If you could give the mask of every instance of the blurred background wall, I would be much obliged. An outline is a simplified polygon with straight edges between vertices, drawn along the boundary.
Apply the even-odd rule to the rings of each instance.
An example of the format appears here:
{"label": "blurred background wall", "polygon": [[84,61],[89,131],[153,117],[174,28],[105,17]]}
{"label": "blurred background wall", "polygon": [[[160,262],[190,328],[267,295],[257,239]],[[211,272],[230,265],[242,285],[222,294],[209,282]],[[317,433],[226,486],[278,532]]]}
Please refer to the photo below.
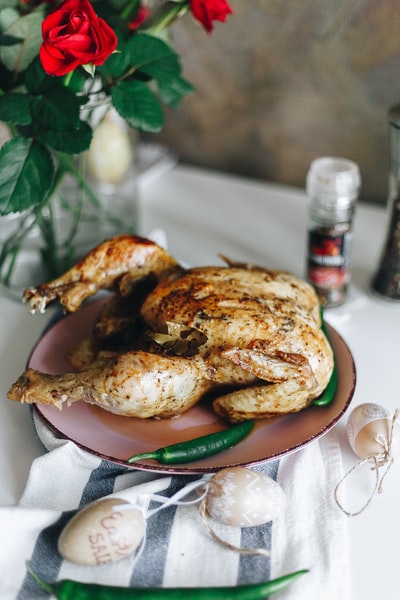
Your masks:
{"label": "blurred background wall", "polygon": [[359,164],[363,180],[362,199],[371,202],[384,203],[386,199],[389,148],[388,141],[387,109],[400,101],[400,0],[229,0],[235,14],[229,17],[225,24],[218,23],[210,36],[188,16],[174,26],[175,44],[182,58],[184,75],[196,88],[196,92],[185,99],[177,110],[167,110],[165,130],[158,137],[175,150],[183,162],[270,181],[304,187],[306,174],[311,160],[319,156],[334,155],[350,158]]}

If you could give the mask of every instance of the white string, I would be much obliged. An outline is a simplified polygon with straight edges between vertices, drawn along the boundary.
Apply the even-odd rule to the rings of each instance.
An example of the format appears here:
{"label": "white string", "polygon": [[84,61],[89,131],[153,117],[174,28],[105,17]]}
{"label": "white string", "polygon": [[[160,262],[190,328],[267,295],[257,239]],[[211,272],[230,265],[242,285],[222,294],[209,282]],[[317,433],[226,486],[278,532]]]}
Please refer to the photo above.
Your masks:
{"label": "white string", "polygon": [[[143,552],[146,544],[147,534],[146,520],[152,516],[160,510],[172,505],[193,504],[201,502],[207,492],[207,484],[202,480],[198,480],[191,483],[179,490],[171,498],[155,494],[142,494],[135,499],[135,503],[127,501],[125,504],[116,505],[112,507],[112,511],[126,511],[136,509],[142,513],[145,525],[144,530],[143,537],[140,544],[132,558],[132,568],[135,566]],[[204,491],[192,500],[182,500],[188,495],[202,486]],[[160,503],[160,506],[148,511],[144,506],[152,500]]]}
{"label": "white string", "polygon": [[[394,458],[392,455],[394,431],[397,419],[400,413],[400,409],[396,409],[392,418],[390,431],[388,439],[378,433],[375,437],[375,441],[384,449],[381,453],[362,459],[346,472],[336,486],[334,492],[334,496],[336,503],[342,512],[351,517],[361,514],[369,505],[377,493],[381,493],[383,489],[383,482],[394,462]],[[346,510],[339,498],[339,491],[345,480],[356,470],[362,466],[366,461],[372,464],[371,470],[375,471],[376,478],[374,488],[364,505],[358,510],[353,512]],[[379,468],[386,467],[382,475],[379,474]]]}
{"label": "white string", "polygon": [[[143,494],[136,498],[136,502],[134,503],[127,501],[126,504],[118,505],[112,507],[112,511],[129,510],[133,508],[138,508],[143,514],[145,519],[149,518],[159,511],[171,505],[195,504],[200,502],[207,492],[207,484],[202,480],[199,480],[192,482],[177,492],[171,497],[167,497],[156,494]],[[204,486],[204,489],[202,493],[191,500],[181,500],[195,490]],[[161,505],[150,510],[145,509],[143,506],[151,501],[157,502]]]}
{"label": "white string", "polygon": [[[202,480],[197,480],[192,482],[177,492],[170,498],[154,494],[150,494],[144,497],[160,503],[161,505],[151,510],[147,510],[145,514],[146,518],[148,518],[152,516],[160,510],[172,505],[189,504],[195,504],[200,502],[207,492],[207,484]],[[187,496],[193,491],[203,487],[203,492],[192,500],[180,500],[186,496]]]}
{"label": "white string", "polygon": [[[205,498],[208,491],[208,483],[202,479],[192,482],[174,494],[170,498],[156,494],[147,494],[140,496],[135,504],[127,502],[126,504],[115,506],[112,510],[128,510],[133,508],[137,508],[142,511],[145,520],[151,517],[159,511],[171,505],[196,504],[200,503],[199,509],[202,519],[202,521],[212,538],[229,549],[247,555],[259,555],[270,556],[270,552],[262,548],[243,548],[235,546],[220,537],[214,530],[208,520],[208,514],[206,508]],[[136,563],[143,551],[146,541],[146,527],[141,545],[134,558],[134,564]],[[161,505],[151,510],[146,510],[143,505],[145,500],[158,502]],[[184,500],[184,498],[188,496],[194,491],[204,488],[194,499]]]}

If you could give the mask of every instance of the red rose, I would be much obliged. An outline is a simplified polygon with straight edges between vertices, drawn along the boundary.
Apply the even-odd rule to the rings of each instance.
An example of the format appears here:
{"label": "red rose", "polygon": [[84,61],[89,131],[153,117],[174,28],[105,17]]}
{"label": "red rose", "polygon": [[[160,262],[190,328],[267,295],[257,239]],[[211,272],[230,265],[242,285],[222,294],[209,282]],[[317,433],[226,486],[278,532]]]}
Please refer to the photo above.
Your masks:
{"label": "red rose", "polygon": [[197,19],[209,33],[213,30],[213,21],[219,21],[224,22],[229,14],[233,14],[233,11],[226,0],[190,0],[190,8],[195,19]]}
{"label": "red rose", "polygon": [[59,8],[47,16],[42,23],[42,32],[43,42],[40,49],[40,60],[44,70],[47,74],[61,76],[73,70],[79,66],[89,64],[102,65],[111,53],[117,48],[117,38],[114,32],[105,21],[97,16],[92,6],[88,0],[66,0]]}
{"label": "red rose", "polygon": [[128,27],[131,31],[136,29],[150,16],[151,12],[149,8],[142,6],[139,9],[135,19],[129,23]]}

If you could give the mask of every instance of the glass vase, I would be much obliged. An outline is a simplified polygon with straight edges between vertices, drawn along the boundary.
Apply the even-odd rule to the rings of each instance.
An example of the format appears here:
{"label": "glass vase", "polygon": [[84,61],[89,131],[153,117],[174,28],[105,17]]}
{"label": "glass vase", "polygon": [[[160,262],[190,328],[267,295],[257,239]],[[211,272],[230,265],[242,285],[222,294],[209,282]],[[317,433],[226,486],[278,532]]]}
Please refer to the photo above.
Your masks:
{"label": "glass vase", "polygon": [[128,130],[125,123],[112,112],[95,129],[92,144],[88,152],[78,158],[72,171],[65,173],[60,183],[46,202],[23,212],[0,217],[0,289],[7,296],[20,300],[24,289],[48,281],[64,272],[100,242],[121,233],[138,233],[138,212],[136,158],[137,142],[134,131]]}

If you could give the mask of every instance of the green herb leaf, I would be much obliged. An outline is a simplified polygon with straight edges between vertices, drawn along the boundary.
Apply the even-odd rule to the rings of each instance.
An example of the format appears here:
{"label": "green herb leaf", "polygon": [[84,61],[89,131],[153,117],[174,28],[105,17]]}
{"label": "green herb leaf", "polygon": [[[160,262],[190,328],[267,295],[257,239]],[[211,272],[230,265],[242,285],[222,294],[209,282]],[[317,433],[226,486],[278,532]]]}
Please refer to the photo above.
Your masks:
{"label": "green herb leaf", "polygon": [[136,128],[142,131],[155,133],[160,131],[163,125],[164,119],[161,106],[155,94],[141,81],[134,80],[127,82],[121,82],[112,88],[111,93],[112,101],[114,106],[119,113],[128,123],[132,128]]}
{"label": "green herb leaf", "polygon": [[183,356],[193,356],[199,352],[199,347],[207,342],[207,336],[197,329],[189,326],[173,322],[167,321],[166,324],[167,331],[163,333],[155,332],[149,334],[152,339],[168,353]]}
{"label": "green herb leaf", "polygon": [[0,163],[2,167],[0,171],[0,215],[6,215],[13,212],[20,212],[42,202],[46,197],[53,185],[55,169],[51,155],[48,149],[39,142],[27,140],[21,137],[16,137],[3,145],[0,150]]}

